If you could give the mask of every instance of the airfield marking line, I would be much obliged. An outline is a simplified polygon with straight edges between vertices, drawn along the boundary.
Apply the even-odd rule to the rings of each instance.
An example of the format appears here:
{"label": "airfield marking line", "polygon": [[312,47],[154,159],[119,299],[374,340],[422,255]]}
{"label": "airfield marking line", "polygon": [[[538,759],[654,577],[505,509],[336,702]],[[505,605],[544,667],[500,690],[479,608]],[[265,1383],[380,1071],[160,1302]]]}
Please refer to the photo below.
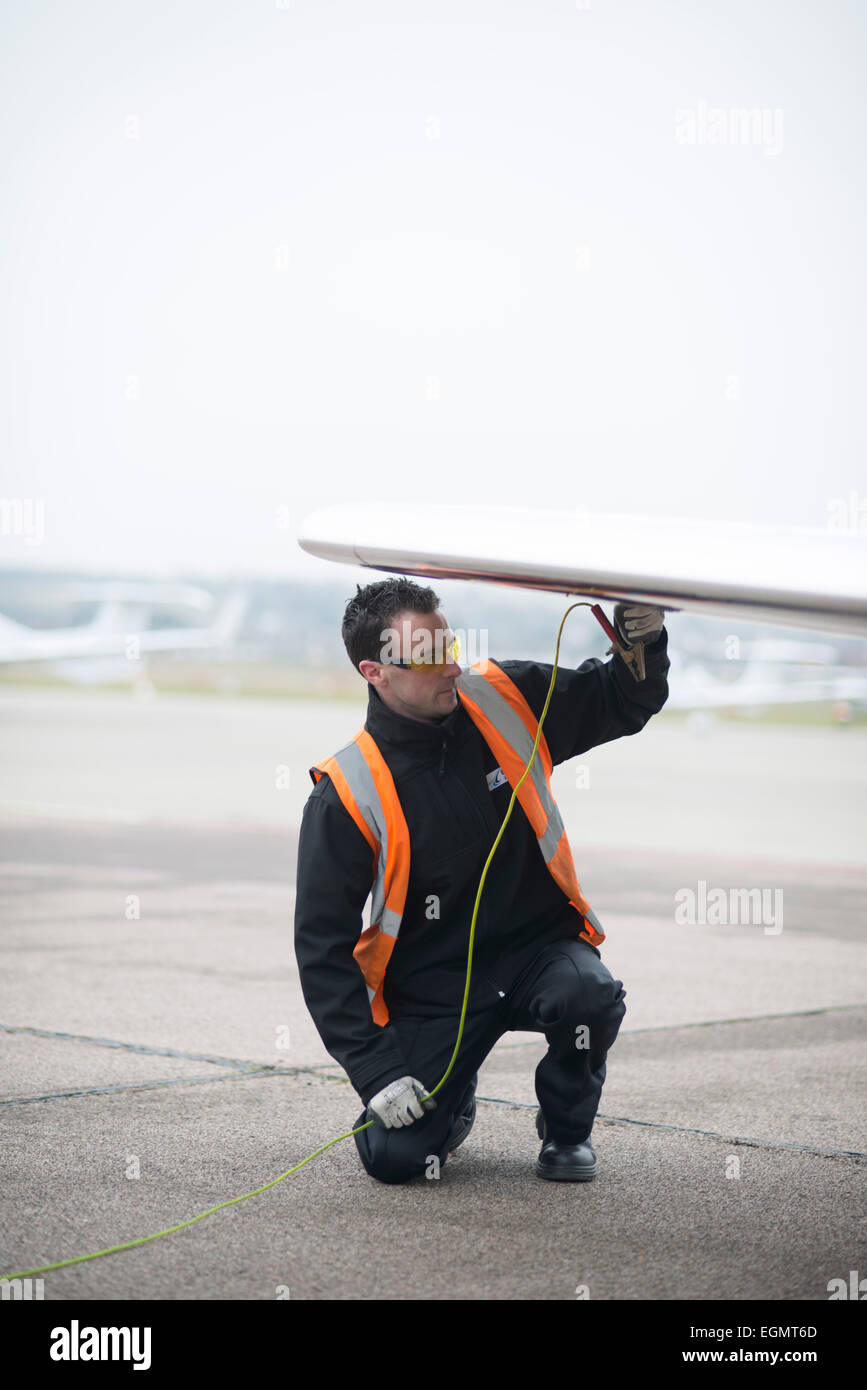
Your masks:
{"label": "airfield marking line", "polygon": [[[165,1079],[157,1081],[118,1084],[104,1087],[85,1088],[30,1097],[14,1097],[0,1100],[0,1106],[22,1104],[88,1095],[100,1095],[139,1089],[152,1089],[235,1079],[312,1075],[317,1078],[347,1084],[349,1078],[323,1071],[330,1064],[315,1064],[309,1067],[283,1068],[278,1066],[158,1048],[32,1028],[0,1024],[0,1031],[87,1043],[140,1053],[219,1063],[236,1069],[221,1076]],[[642,1126],[721,1139],[729,1143],[772,1148],[784,1148],[823,1156],[867,1159],[867,1152],[825,1149],[782,1141],[727,1135],[720,1132],[622,1117],[607,1116],[599,1112],[596,1118],[604,1123]],[[682,1028],[710,1027],[726,1024],[804,1017],[866,1008],[865,1004],[851,1004],[797,1012],[635,1029],[623,1036],[652,1032],[673,1031]],[[537,1103],[520,1102],[498,1097],[477,1096],[477,1100],[517,1108],[538,1109]],[[525,1043],[500,1044],[501,1049],[538,1045],[534,1039]]]}
{"label": "airfield marking line", "polygon": [[246,1071],[240,1072],[236,1070],[222,1075],[166,1079],[118,1084],[100,1087],[80,1088],[72,1090],[21,1097],[12,1097],[0,1099],[0,1106],[10,1106],[92,1095],[101,1095],[143,1089],[155,1089],[172,1086],[204,1084],[229,1080],[241,1080],[256,1077],[266,1077],[276,1075],[293,1075],[297,1073],[279,1071],[269,1068],[258,1072]]}
{"label": "airfield marking line", "polygon": [[[642,1028],[620,1030],[618,1037],[623,1038],[649,1033],[674,1031],[754,1022],[817,1016],[830,1013],[863,1009],[867,1008],[867,1003],[856,1003],[847,1005],[821,1007],[821,1008],[763,1015],[738,1017],[667,1025],[655,1025]],[[521,1048],[540,1044],[533,1040],[522,1042],[497,1044],[501,1049]]]}
{"label": "airfield marking line", "polygon": [[[867,1153],[858,1151],[820,1149],[816,1147],[772,1140],[730,1135],[691,1127],[639,1120],[626,1117],[607,1116],[598,1111],[596,1120],[609,1124],[632,1125],[662,1129],[687,1134],[693,1134],[721,1139],[728,1143],[771,1148],[783,1148],[825,1156],[837,1156],[867,1159]],[[491,1097],[477,1095],[475,1100],[517,1108],[538,1109],[538,1102],[520,1102]]]}
{"label": "airfield marking line", "polygon": [[[124,1083],[106,1087],[90,1088],[33,1096],[0,1100],[0,1105],[13,1105],[90,1095],[102,1095],[130,1090],[155,1089],[171,1086],[203,1084],[219,1081],[253,1079],[283,1075],[299,1076],[305,1073],[303,1069],[281,1071],[275,1068],[266,1068],[259,1072],[236,1071],[213,1077],[180,1078],[138,1083]],[[633,1125],[721,1139],[728,1143],[770,1148],[784,1148],[822,1156],[867,1159],[867,1153],[847,1150],[831,1150],[781,1141],[729,1135],[720,1132],[625,1117],[607,1116],[598,1111],[596,1119],[607,1124]],[[477,1101],[517,1108],[538,1109],[537,1102],[520,1102],[504,1098],[476,1095]],[[347,1077],[326,1076],[316,1078],[347,1083]]]}
{"label": "airfield marking line", "polygon": [[27,1026],[8,1025],[0,1023],[0,1032],[24,1034],[57,1040],[72,1041],[149,1055],[173,1057],[180,1059],[201,1061],[215,1065],[228,1066],[244,1071],[269,1068],[270,1064],[207,1054],[181,1051],[176,1049],[156,1047],[108,1039],[48,1030]]}

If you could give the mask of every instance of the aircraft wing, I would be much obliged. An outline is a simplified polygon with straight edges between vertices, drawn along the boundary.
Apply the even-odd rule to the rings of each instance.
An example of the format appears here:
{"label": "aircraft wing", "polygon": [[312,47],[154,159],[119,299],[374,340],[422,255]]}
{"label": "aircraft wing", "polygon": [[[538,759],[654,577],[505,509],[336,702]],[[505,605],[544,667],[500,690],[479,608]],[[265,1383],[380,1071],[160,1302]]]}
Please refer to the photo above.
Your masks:
{"label": "aircraft wing", "polygon": [[305,519],[298,539],[302,549],[323,559],[415,576],[477,580],[616,601],[624,599],[717,617],[730,617],[867,636],[867,535],[851,531],[675,517],[648,517],[522,508],[453,506],[442,504],[352,504],[321,509]]}

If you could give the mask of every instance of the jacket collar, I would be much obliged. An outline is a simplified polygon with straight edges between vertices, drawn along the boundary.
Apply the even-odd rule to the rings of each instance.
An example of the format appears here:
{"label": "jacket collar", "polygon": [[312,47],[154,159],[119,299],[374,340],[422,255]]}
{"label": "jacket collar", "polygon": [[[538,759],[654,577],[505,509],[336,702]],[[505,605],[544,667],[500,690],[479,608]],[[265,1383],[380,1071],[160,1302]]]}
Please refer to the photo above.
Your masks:
{"label": "jacket collar", "polygon": [[373,686],[369,684],[368,707],[365,727],[377,744],[388,743],[407,747],[428,748],[439,748],[444,740],[454,737],[458,723],[467,717],[459,701],[457,708],[438,722],[428,722],[414,719],[394,711],[383,701]]}

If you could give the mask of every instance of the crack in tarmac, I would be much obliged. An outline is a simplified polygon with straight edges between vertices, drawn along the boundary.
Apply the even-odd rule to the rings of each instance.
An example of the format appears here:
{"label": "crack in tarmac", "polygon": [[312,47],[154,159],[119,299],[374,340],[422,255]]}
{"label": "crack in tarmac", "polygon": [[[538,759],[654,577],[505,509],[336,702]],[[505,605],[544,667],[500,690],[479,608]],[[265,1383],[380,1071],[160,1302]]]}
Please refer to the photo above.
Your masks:
{"label": "crack in tarmac", "polygon": [[[313,1075],[322,1079],[348,1084],[348,1077],[328,1074],[325,1070],[329,1063],[293,1068],[168,1049],[21,1026],[0,1024],[0,1031],[84,1043],[150,1055],[164,1056],[231,1066],[234,1070],[219,1076],[208,1076],[125,1083],[0,1100],[0,1107],[92,1095],[252,1078]],[[624,1117],[608,1116],[599,1111],[595,1120],[612,1125],[632,1125],[720,1139],[728,1143],[764,1148],[787,1149],[822,1156],[867,1159],[867,1152],[827,1149],[781,1141],[724,1134],[720,1132]],[[786,1018],[795,1018],[865,1008],[862,1003],[786,1013],[636,1029],[624,1035],[666,1031]],[[538,1109],[537,1103],[521,1102],[499,1097],[477,1096],[478,1101],[520,1109]],[[535,1041],[502,1045],[511,1048],[539,1045]]]}

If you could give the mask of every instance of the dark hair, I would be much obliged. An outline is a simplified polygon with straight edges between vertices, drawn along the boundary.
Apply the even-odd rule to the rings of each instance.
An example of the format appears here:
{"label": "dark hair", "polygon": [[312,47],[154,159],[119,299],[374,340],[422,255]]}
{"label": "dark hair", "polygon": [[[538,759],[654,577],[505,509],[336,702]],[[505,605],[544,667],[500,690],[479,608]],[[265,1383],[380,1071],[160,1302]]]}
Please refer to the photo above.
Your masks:
{"label": "dark hair", "polygon": [[431,588],[420,586],[401,576],[357,587],[356,595],[347,602],[342,624],[342,637],[349,657],[357,670],[362,660],[379,660],[382,649],[381,633],[403,611],[425,614],[434,613],[439,606],[439,598]]}

